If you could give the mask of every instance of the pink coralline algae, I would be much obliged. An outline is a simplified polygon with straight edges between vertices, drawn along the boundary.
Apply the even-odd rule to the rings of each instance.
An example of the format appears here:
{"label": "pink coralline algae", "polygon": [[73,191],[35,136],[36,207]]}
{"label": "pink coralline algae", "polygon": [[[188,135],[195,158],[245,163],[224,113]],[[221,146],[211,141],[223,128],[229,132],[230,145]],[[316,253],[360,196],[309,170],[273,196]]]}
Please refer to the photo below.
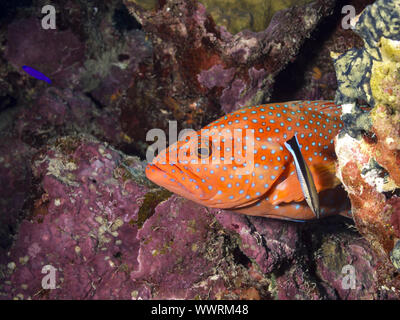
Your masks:
{"label": "pink coralline algae", "polygon": [[36,147],[45,141],[56,136],[66,134],[72,134],[78,132],[86,133],[94,135],[103,141],[107,141],[116,145],[123,143],[123,132],[117,118],[113,116],[115,111],[112,107],[105,106],[101,111],[89,97],[81,93],[77,93],[69,89],[46,88],[43,92],[34,102],[32,107],[23,109],[18,113],[16,122],[14,126],[17,134],[20,139]]}
{"label": "pink coralline algae", "polygon": [[[351,232],[344,230],[329,235],[330,222],[309,225],[244,216],[221,210],[209,209],[161,190],[144,179],[144,164],[137,158],[126,156],[109,146],[90,137],[81,135],[57,138],[35,155],[32,162],[32,171],[36,182],[30,213],[20,224],[13,244],[1,259],[0,265],[1,275],[0,296],[4,299],[130,299],[257,299],[386,298],[389,294],[375,290],[376,278],[374,271],[376,258],[363,240],[352,237]],[[352,262],[363,274],[354,291],[341,290],[342,266]],[[42,289],[42,268],[48,264],[56,269],[56,289]],[[312,235],[316,247],[307,247],[303,240]],[[363,287],[364,282],[372,285]],[[324,238],[322,246],[317,245]]]}
{"label": "pink coralline algae", "polygon": [[[1,291],[6,292],[9,298],[17,297],[34,298],[87,298],[95,296],[94,290],[101,281],[98,297],[111,298],[114,294],[107,286],[107,281],[114,283],[130,278],[123,270],[137,265],[138,243],[132,243],[137,231],[137,227],[128,225],[129,221],[136,216],[146,188],[141,188],[130,182],[123,183],[113,177],[121,157],[118,153],[96,142],[89,142],[83,144],[78,140],[70,138],[56,140],[56,146],[37,155],[33,169],[35,177],[42,181],[38,191],[40,195],[34,202],[31,216],[22,221],[18,231],[19,237],[12,250],[7,256],[9,277],[3,284]],[[50,265],[58,269],[57,285],[64,289],[49,291],[43,290],[41,284],[41,271],[44,265]],[[120,257],[124,257],[124,265],[119,263]],[[118,286],[119,290],[128,290],[123,286]],[[122,273],[114,273],[121,268]],[[129,297],[130,291],[124,297]]]}
{"label": "pink coralline algae", "polygon": [[225,88],[232,80],[234,76],[235,72],[234,68],[230,68],[225,70],[223,66],[218,64],[214,66],[207,70],[203,70],[198,76],[198,81],[203,84],[206,88],[211,89],[215,87],[221,87]]}
{"label": "pink coralline algae", "polygon": [[[9,42],[6,49],[5,56],[15,67],[23,73],[22,66],[27,65],[38,69],[52,79],[57,85],[64,86],[71,86],[68,80],[82,64],[82,60],[85,52],[85,49],[81,41],[70,31],[48,30],[44,33],[39,19],[31,18],[25,20],[17,20],[8,26],[8,36]],[[33,51],[32,48],[38,48]]]}
{"label": "pink coralline algae", "polygon": [[395,233],[398,238],[400,238],[400,198],[396,196],[394,196],[388,201],[389,205],[388,209],[392,211],[390,218],[391,225],[393,226],[394,230]]}

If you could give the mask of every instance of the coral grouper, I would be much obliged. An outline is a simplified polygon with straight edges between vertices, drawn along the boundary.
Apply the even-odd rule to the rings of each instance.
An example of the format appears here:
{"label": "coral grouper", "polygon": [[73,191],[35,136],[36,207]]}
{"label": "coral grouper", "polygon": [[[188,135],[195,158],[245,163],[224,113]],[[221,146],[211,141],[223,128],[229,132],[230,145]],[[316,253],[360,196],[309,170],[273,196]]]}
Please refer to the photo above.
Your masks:
{"label": "coral grouper", "polygon": [[244,214],[294,220],[308,220],[316,217],[305,201],[302,187],[296,174],[295,162],[291,153],[285,146],[286,142],[296,135],[301,149],[301,153],[312,175],[321,202],[320,217],[340,213],[334,198],[335,193],[323,196],[322,191],[335,188],[340,183],[335,174],[334,138],[342,126],[340,118],[341,108],[330,101],[294,101],[285,103],[261,105],[243,108],[227,115],[209,124],[199,131],[188,135],[157,155],[146,169],[146,174],[149,179],[173,192],[206,206],[233,210]]}

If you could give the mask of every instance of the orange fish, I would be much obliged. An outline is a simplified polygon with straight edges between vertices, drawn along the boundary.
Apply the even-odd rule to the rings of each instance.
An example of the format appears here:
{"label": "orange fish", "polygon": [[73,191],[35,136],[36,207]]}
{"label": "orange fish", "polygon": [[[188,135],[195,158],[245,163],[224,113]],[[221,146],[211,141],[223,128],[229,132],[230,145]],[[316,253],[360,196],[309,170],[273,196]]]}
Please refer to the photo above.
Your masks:
{"label": "orange fish", "polygon": [[[146,168],[146,174],[149,179],[171,191],[205,206],[232,210],[243,214],[301,221],[317,218],[314,213],[307,204],[296,172],[296,168],[292,153],[285,147],[285,143],[296,135],[304,159],[311,173],[316,190],[319,194],[320,204],[319,213],[321,217],[340,213],[334,199],[326,192],[341,184],[335,175],[335,166],[334,137],[343,125],[340,119],[341,107],[336,105],[331,101],[293,101],[284,103],[253,106],[237,110],[211,123],[200,130],[186,136],[159,153]],[[321,191],[327,195],[322,198]]]}

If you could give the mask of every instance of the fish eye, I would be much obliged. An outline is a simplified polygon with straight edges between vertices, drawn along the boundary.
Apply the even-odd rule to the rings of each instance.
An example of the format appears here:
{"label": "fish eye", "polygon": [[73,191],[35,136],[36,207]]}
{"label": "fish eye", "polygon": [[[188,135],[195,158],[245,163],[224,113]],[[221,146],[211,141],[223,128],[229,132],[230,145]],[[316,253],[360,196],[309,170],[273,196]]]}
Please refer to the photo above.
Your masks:
{"label": "fish eye", "polygon": [[201,147],[197,149],[197,154],[199,158],[208,158],[210,154],[210,150],[209,148]]}
{"label": "fish eye", "polygon": [[197,149],[196,150],[196,154],[199,159],[205,159],[211,156],[212,152],[212,147],[211,142],[202,142],[204,143],[199,143],[199,145]]}

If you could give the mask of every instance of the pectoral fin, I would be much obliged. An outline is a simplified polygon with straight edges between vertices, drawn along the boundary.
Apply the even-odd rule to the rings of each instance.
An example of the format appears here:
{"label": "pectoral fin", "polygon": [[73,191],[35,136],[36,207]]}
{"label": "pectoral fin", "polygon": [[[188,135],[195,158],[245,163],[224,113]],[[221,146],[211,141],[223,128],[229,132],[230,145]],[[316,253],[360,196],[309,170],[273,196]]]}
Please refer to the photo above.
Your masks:
{"label": "pectoral fin", "polygon": [[[303,201],[304,199],[303,191],[302,191],[299,180],[295,174],[289,175],[282,181],[275,186],[275,187],[268,195],[269,202],[274,205],[277,205],[281,203],[298,202]],[[289,172],[293,172],[295,170],[295,166],[289,166]]]}
{"label": "pectoral fin", "polygon": [[328,189],[334,188],[340,184],[340,180],[336,177],[336,173],[335,164],[332,160],[326,163],[322,163],[314,164],[309,167],[314,180],[315,185],[318,192]]}

